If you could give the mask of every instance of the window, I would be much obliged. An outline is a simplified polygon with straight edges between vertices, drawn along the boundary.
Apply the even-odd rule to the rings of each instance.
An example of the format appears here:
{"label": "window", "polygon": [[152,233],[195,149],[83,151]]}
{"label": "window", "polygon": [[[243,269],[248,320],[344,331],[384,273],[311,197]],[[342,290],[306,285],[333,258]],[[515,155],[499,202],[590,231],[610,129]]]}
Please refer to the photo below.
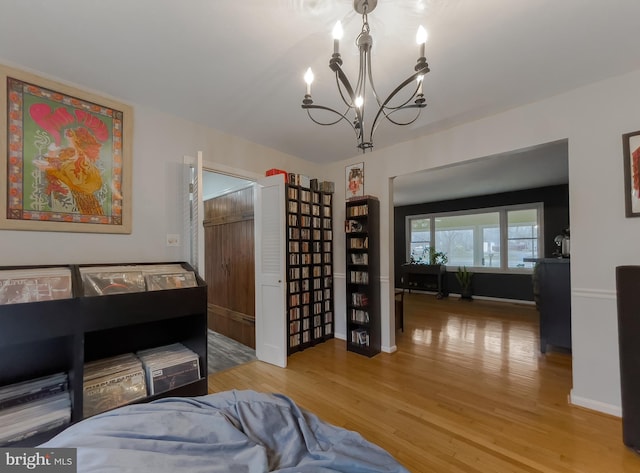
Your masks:
{"label": "window", "polygon": [[508,245],[508,268],[521,267],[532,267],[533,263],[524,263],[522,258],[536,258],[538,255],[538,217],[536,209],[525,209],[519,210],[507,211],[507,217],[508,233],[507,237]]}
{"label": "window", "polygon": [[428,263],[428,250],[430,246],[430,219],[425,219],[415,218],[411,222],[409,257],[408,261],[419,263]]}
{"label": "window", "polygon": [[462,266],[500,270],[510,270],[529,269],[533,267],[533,263],[524,261],[524,258],[537,258],[541,253],[541,239],[542,203],[530,204],[469,211],[413,216],[407,218],[408,235],[407,256],[409,261],[427,263],[430,242],[434,241],[435,250],[446,254],[448,258],[448,265],[455,267]]}

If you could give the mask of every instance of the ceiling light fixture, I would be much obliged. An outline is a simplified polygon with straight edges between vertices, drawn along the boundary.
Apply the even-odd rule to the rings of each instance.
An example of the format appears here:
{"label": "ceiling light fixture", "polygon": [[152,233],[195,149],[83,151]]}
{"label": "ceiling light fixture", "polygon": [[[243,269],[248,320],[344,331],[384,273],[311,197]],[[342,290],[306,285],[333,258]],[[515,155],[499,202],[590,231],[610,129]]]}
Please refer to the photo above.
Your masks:
{"label": "ceiling light fixture", "polygon": [[[409,125],[416,121],[426,104],[423,92],[423,76],[430,71],[425,56],[426,30],[420,25],[416,38],[420,54],[414,69],[414,73],[405,80],[382,101],[375,88],[371,68],[371,53],[373,41],[370,31],[367,15],[373,11],[377,5],[377,0],[353,0],[354,10],[362,16],[362,30],[355,40],[359,51],[359,67],[357,81],[354,88],[343,71],[339,48],[339,43],[343,33],[342,26],[339,20],[333,29],[334,51],[329,63],[330,69],[335,72],[337,87],[341,98],[347,108],[343,114],[329,107],[314,104],[311,95],[311,85],[315,77],[310,67],[305,73],[306,91],[302,104],[312,121],[320,125],[332,125],[344,120],[352,126],[358,142],[357,147],[363,152],[373,148],[373,136],[382,118],[385,118],[393,124],[403,126]],[[366,131],[365,114],[367,88],[370,88],[377,104],[377,110],[372,121],[368,132]],[[398,93],[414,82],[415,89],[409,98],[396,105],[390,104]],[[322,122],[312,116],[311,110],[322,110],[330,112],[338,116],[334,121]],[[407,121],[399,121],[390,116],[400,110],[416,109],[415,115]]]}

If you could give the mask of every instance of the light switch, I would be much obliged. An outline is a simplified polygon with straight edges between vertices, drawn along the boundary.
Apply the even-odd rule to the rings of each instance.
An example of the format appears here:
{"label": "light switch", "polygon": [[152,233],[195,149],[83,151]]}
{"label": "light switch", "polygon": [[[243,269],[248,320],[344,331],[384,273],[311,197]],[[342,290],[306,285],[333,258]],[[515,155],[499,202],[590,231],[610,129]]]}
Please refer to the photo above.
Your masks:
{"label": "light switch", "polygon": [[176,247],[180,246],[180,235],[178,234],[167,234],[166,237],[166,245],[168,246],[172,246]]}

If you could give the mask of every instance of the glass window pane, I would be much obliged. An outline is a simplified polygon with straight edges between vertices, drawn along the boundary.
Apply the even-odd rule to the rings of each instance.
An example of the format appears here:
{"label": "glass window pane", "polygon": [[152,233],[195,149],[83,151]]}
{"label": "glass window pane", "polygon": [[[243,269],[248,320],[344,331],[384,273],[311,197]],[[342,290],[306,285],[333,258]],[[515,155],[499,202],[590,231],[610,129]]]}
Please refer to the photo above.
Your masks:
{"label": "glass window pane", "polygon": [[428,256],[428,249],[430,245],[430,218],[416,218],[410,220],[411,228],[409,255],[409,261],[414,262],[427,262]]}
{"label": "glass window pane", "polygon": [[495,212],[439,217],[435,219],[436,250],[447,254],[449,266],[464,266],[471,267],[485,266],[500,267],[499,244],[499,212]]}
{"label": "glass window pane", "polygon": [[538,258],[538,214],[537,209],[524,209],[526,210],[507,211],[508,229],[508,268],[532,268],[535,263],[529,262],[523,262],[524,258]]}
{"label": "glass window pane", "polygon": [[493,267],[498,268],[501,266],[500,249],[500,232],[499,223],[494,226],[486,227],[483,228],[482,253],[482,258],[481,265],[484,267]]}

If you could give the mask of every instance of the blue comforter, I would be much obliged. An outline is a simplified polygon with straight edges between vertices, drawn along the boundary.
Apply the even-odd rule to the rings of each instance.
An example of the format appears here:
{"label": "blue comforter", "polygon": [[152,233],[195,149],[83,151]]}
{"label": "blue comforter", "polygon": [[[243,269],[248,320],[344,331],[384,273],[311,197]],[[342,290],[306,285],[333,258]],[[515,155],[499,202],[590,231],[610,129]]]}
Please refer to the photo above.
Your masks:
{"label": "blue comforter", "polygon": [[367,441],[360,434],[325,423],[309,412],[300,408],[290,399],[281,395],[262,394],[251,391],[230,391],[194,398],[167,398],[144,404],[131,405],[89,418],[70,427],[40,447],[78,447],[78,472],[122,472],[213,473],[217,472],[248,473],[277,472],[288,473],[299,472],[392,473],[409,473],[381,448]]}

